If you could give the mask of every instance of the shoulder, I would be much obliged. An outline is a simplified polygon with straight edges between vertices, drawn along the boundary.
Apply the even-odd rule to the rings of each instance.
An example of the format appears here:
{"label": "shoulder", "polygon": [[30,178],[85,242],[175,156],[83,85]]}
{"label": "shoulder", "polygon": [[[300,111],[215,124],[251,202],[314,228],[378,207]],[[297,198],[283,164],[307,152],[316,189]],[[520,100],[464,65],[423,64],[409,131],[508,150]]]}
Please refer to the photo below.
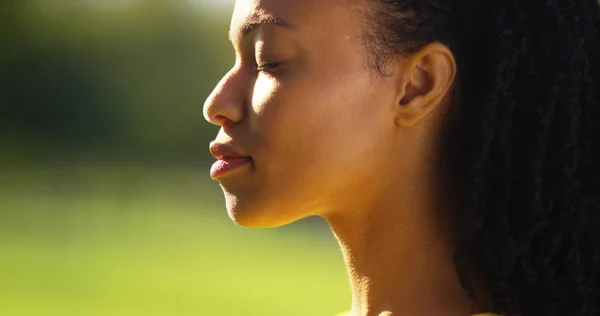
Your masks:
{"label": "shoulder", "polygon": [[[471,316],[501,316],[501,315],[490,313],[483,313],[481,314],[476,314]],[[335,315],[337,316],[352,316],[350,311]]]}

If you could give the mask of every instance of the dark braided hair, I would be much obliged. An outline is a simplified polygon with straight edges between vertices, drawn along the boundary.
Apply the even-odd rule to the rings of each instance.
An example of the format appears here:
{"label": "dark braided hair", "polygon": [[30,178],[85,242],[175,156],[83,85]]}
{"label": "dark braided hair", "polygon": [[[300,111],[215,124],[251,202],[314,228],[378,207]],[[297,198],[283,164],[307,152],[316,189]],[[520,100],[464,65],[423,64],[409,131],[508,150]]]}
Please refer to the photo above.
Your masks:
{"label": "dark braided hair", "polygon": [[463,285],[474,298],[474,292],[467,274],[471,255],[484,276],[495,312],[509,316],[528,315],[600,315],[600,4],[595,0],[360,0],[366,7],[368,30],[365,43],[373,55],[373,66],[381,72],[386,61],[394,56],[413,52],[429,42],[441,42],[452,50],[457,61],[458,69],[454,100],[444,126],[441,155],[453,187],[460,187],[458,208],[461,212],[460,242],[454,256],[458,275]]}

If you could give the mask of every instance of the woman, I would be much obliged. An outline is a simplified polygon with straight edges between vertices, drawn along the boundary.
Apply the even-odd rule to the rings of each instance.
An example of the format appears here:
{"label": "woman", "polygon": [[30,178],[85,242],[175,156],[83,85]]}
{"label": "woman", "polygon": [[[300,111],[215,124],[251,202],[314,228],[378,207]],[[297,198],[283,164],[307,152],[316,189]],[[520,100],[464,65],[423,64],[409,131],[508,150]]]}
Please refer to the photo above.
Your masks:
{"label": "woman", "polygon": [[239,225],[250,227],[277,227],[311,215],[322,216],[330,225],[342,248],[352,287],[352,315],[470,315],[489,312],[506,315],[600,315],[600,67],[600,7],[597,0],[237,0],[229,33],[236,53],[236,64],[222,79],[204,105],[205,119],[222,127],[210,149],[217,160],[210,173],[222,185],[229,215]]}

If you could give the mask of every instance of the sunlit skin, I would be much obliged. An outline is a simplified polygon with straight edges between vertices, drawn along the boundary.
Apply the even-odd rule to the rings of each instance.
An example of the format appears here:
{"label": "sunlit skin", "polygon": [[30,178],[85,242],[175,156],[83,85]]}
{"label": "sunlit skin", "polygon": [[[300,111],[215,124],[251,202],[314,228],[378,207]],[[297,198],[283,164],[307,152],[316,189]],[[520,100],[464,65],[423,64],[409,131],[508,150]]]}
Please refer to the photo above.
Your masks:
{"label": "sunlit skin", "polygon": [[356,4],[343,0],[237,0],[230,29],[230,37],[236,53],[236,63],[216,87],[204,105],[204,115],[208,121],[221,127],[214,143],[229,143],[239,155],[251,156],[251,162],[215,177],[224,191],[228,213],[233,221],[245,227],[276,227],[313,215],[321,216],[329,223],[342,248],[352,287],[352,315],[459,315],[463,316],[485,311],[487,306],[478,306],[461,287],[452,260],[456,232],[451,207],[438,184],[437,156],[442,116],[448,108],[457,69],[452,52],[442,44],[431,43],[411,55],[393,57],[385,66],[386,77],[375,71],[363,39],[367,26]]}

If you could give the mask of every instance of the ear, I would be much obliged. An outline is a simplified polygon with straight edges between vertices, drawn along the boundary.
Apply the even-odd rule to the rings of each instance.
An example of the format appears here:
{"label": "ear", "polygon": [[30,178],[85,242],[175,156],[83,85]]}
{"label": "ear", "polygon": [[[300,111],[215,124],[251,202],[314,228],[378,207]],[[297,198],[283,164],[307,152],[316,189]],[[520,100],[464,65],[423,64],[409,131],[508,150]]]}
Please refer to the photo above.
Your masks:
{"label": "ear", "polygon": [[428,44],[418,51],[399,61],[400,70],[398,78],[398,91],[396,103],[396,123],[400,126],[406,127],[415,125],[433,111],[444,103],[451,90],[456,74],[457,69],[455,60],[453,54],[447,46],[437,42]]}

